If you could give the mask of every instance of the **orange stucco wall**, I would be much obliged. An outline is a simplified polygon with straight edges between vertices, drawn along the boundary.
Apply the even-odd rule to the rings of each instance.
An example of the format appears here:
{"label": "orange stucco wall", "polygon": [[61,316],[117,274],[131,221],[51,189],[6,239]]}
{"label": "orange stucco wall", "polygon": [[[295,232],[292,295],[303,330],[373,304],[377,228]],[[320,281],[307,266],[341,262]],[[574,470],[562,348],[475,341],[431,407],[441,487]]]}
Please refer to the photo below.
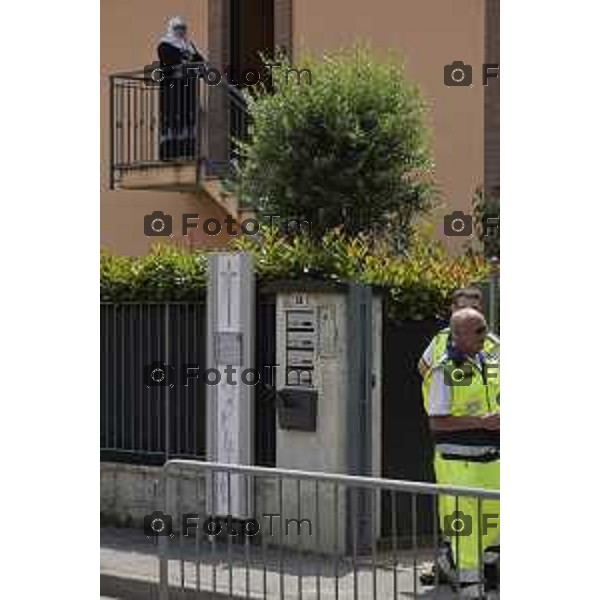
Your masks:
{"label": "orange stucco wall", "polygon": [[[476,0],[294,0],[292,13],[293,55],[297,58],[304,50],[321,53],[351,46],[360,41],[368,43],[377,54],[383,57],[391,52],[405,65],[407,74],[417,82],[429,105],[437,179],[442,203],[434,216],[441,237],[442,216],[452,208],[470,212],[472,194],[477,186],[483,184],[484,164],[484,89],[481,84],[481,66],[484,61],[484,1]],[[473,65],[473,87],[445,87],[442,68],[455,60]],[[462,238],[454,238],[450,245],[462,244]]]}
{"label": "orange stucco wall", "polygon": [[[208,0],[102,0],[101,5],[101,219],[101,245],[122,254],[135,255],[144,254],[155,240],[165,238],[148,238],[144,235],[143,224],[144,215],[160,210],[173,216],[175,239],[181,238],[181,215],[186,212],[200,214],[200,221],[213,217],[224,220],[226,213],[218,208],[207,196],[199,196],[189,193],[150,191],[109,190],[109,74],[141,68],[156,58],[156,43],[164,30],[166,18],[179,14],[186,19],[192,37],[201,51],[207,47],[208,33]],[[189,243],[199,243],[211,245],[223,245],[229,239],[223,235],[212,237],[204,235],[200,228],[185,240]]]}
{"label": "orange stucco wall", "polygon": [[[369,43],[375,52],[383,57],[391,53],[404,63],[408,75],[418,83],[429,106],[437,181],[441,203],[434,216],[440,237],[444,238],[441,230],[442,216],[457,208],[469,213],[473,191],[484,182],[484,95],[481,83],[481,66],[484,54],[484,1],[477,0],[294,0],[292,4],[292,32],[293,52],[296,58],[305,49],[318,54],[350,46],[360,41]],[[143,230],[143,216],[159,209],[174,216],[174,223],[180,223],[183,212],[199,212],[201,220],[213,217],[223,219],[226,215],[208,197],[173,192],[108,190],[109,162],[108,77],[110,73],[140,68],[155,58],[155,45],[164,28],[166,17],[178,14],[187,19],[193,39],[200,49],[208,49],[208,0],[101,0],[101,128],[102,132],[101,195],[101,244],[124,254],[144,254],[153,240],[145,237]],[[474,86],[446,88],[443,79],[443,67],[455,60],[460,60],[473,65]],[[224,236],[208,237],[197,231],[195,242],[221,246],[227,241]],[[462,244],[463,237],[448,241],[456,247]]]}

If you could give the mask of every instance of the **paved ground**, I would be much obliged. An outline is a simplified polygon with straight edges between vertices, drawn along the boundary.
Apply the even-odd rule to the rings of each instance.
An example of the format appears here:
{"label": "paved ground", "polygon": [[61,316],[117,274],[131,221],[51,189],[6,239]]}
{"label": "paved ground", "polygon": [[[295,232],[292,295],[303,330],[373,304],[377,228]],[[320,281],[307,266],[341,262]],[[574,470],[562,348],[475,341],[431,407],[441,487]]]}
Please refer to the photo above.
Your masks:
{"label": "paved ground", "polygon": [[[413,573],[413,561],[416,560],[418,569],[426,569],[430,564],[430,553],[414,557],[412,553],[399,553],[396,562],[391,555],[377,554],[377,568],[373,569],[370,559],[355,564],[349,559],[335,561],[330,557],[303,556],[301,561],[298,553],[280,553],[274,549],[263,549],[259,546],[238,547],[216,546],[175,539],[169,541],[169,585],[184,590],[185,597],[212,598],[236,598],[269,599],[292,598],[333,600],[337,593],[340,600],[357,597],[361,600],[408,598],[447,600],[465,596],[457,596],[447,585],[436,589],[423,587]],[[136,582],[147,587],[139,593],[147,599],[158,597],[159,566],[157,546],[139,530],[104,528],[101,532],[101,573],[104,583],[103,593],[124,599],[115,589],[115,582]]]}

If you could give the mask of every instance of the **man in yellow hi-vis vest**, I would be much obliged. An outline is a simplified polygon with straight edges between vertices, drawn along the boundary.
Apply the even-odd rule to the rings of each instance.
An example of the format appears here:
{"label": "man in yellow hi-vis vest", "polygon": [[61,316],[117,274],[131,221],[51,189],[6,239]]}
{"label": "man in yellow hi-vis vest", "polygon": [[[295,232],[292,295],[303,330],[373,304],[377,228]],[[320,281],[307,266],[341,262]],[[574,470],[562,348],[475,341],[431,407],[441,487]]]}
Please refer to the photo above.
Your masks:
{"label": "man in yellow hi-vis vest", "polygon": [[[446,350],[449,342],[450,332],[450,328],[444,328],[437,333],[426,348],[421,357],[418,364],[418,368],[421,375],[424,378],[431,367],[439,361]],[[452,296],[451,313],[463,308],[471,307],[483,314],[483,296],[480,289],[473,287],[461,288],[455,291]],[[486,334],[483,351],[487,354],[489,359],[495,362],[499,361],[500,345],[500,338],[493,333],[489,331]]]}
{"label": "man in yellow hi-vis vest", "polygon": [[[489,363],[483,350],[487,329],[485,319],[480,312],[472,308],[463,308],[454,312],[450,320],[451,342],[441,357],[426,374],[428,395],[424,400],[435,445],[434,466],[437,484],[499,490],[499,446],[500,428],[499,405],[499,363]],[[479,508],[477,499],[469,497],[439,496],[438,507],[442,534],[451,541],[453,567],[449,578],[461,584],[479,582],[483,563],[483,552],[487,548],[499,546],[499,501],[484,499]]]}

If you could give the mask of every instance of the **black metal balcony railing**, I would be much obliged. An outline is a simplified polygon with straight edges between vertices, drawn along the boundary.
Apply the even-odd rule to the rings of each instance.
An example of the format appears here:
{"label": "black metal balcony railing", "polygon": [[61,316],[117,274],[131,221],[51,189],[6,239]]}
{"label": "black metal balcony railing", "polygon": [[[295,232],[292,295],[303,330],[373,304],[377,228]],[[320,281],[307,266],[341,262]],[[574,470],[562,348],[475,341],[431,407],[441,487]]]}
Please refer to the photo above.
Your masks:
{"label": "black metal balcony railing", "polygon": [[[198,186],[203,177],[226,175],[239,158],[234,140],[246,140],[249,133],[246,101],[239,89],[224,82],[211,86],[201,77],[182,77],[181,73],[165,78],[160,83],[150,80],[150,73],[147,69],[110,75],[110,189],[121,186],[129,174],[171,168],[175,166],[187,166],[193,174],[192,185]],[[143,187],[143,179],[137,177],[135,187]],[[196,65],[185,65],[189,74]]]}

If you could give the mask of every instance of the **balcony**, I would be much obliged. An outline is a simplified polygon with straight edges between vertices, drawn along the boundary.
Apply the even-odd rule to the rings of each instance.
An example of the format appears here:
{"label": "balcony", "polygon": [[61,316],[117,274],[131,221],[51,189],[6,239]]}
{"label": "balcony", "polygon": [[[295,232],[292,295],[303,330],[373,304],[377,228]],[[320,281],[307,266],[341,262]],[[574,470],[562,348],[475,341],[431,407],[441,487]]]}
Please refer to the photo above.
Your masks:
{"label": "balcony", "polygon": [[[159,83],[151,79],[147,69],[110,75],[110,189],[197,191],[212,180],[225,178],[230,172],[238,159],[233,139],[246,140],[248,135],[248,118],[245,100],[239,89],[223,81],[216,85],[209,85],[204,78],[196,76],[185,78],[175,74]],[[187,73],[202,65],[186,65]]]}

